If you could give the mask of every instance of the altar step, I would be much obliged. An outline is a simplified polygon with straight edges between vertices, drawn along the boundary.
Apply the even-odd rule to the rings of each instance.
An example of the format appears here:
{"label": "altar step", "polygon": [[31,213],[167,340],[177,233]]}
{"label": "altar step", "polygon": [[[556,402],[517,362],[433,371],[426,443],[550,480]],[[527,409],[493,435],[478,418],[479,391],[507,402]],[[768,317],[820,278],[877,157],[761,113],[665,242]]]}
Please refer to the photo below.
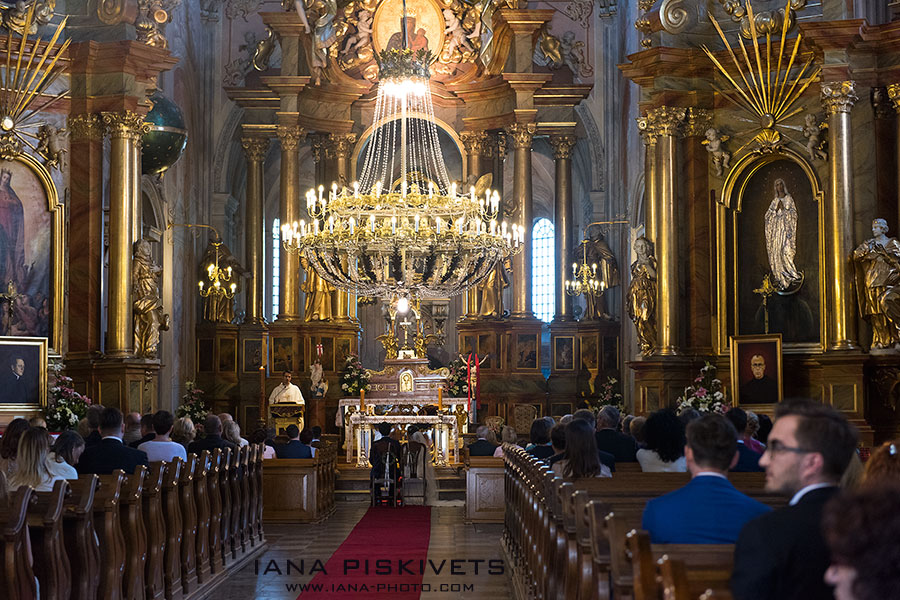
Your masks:
{"label": "altar step", "polygon": [[[335,484],[335,497],[337,501],[360,502],[368,502],[370,498],[369,479],[369,469],[359,468],[350,465],[345,462],[338,462],[338,474]],[[439,491],[439,500],[466,500],[466,490],[465,473],[461,467],[436,467],[436,475]]]}

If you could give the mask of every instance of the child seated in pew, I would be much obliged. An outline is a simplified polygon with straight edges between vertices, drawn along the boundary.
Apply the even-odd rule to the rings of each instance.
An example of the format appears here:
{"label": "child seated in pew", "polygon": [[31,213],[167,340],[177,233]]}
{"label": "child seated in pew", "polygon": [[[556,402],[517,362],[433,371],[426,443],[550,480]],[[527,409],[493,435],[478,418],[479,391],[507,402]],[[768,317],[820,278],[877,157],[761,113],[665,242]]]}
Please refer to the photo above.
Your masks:
{"label": "child seated in pew", "polygon": [[576,419],[567,424],[565,430],[565,447],[564,458],[554,463],[552,469],[557,476],[569,479],[577,479],[595,477],[612,477],[610,468],[600,462],[593,427],[587,421]]}
{"label": "child seated in pew", "polygon": [[679,544],[735,544],[744,524],[763,513],[770,512],[771,508],[741,493],[727,480],[727,472],[738,460],[737,445],[738,432],[724,416],[711,414],[691,422],[687,428],[687,442],[685,446],[686,467],[692,475],[691,481],[680,489],[649,501],[643,513],[642,528],[650,533],[652,543]]}

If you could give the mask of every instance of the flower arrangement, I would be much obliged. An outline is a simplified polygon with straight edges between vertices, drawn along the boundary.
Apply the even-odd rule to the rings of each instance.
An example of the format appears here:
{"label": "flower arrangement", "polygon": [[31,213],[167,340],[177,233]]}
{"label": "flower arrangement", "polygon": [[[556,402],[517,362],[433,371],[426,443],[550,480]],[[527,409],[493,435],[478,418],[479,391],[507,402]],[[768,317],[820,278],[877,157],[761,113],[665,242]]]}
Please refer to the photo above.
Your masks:
{"label": "flower arrangement", "polygon": [[622,395],[620,391],[619,381],[611,376],[607,376],[606,380],[599,388],[597,397],[586,399],[591,409],[595,412],[604,406],[610,405],[616,407],[620,412],[624,411],[624,404]]}
{"label": "flower arrangement", "polygon": [[677,399],[677,407],[679,412],[692,408],[703,414],[710,413],[724,414],[728,407],[721,380],[716,377],[717,368],[707,361],[700,371],[700,375],[696,377],[691,385],[685,388],[684,395]]}
{"label": "flower arrangement", "polygon": [[468,387],[467,383],[468,377],[468,366],[460,357],[450,362],[449,369],[450,373],[448,377],[448,393],[451,398],[462,398],[468,396]]}
{"label": "flower arrangement", "polygon": [[204,391],[196,386],[195,382],[189,380],[186,384],[186,392],[182,397],[182,402],[176,409],[175,413],[177,418],[188,417],[195,423],[199,423],[205,418],[209,411],[207,408],[203,399]]}
{"label": "flower arrangement", "polygon": [[88,408],[91,404],[91,399],[74,390],[72,379],[62,374],[63,366],[60,361],[52,361],[49,367],[51,374],[51,383],[49,391],[48,408],[45,414],[45,420],[50,431],[63,431],[77,427],[80,420],[86,416]]}
{"label": "flower arrangement", "polygon": [[345,360],[341,378],[341,389],[346,396],[358,396],[361,391],[369,391],[370,387],[369,381],[370,377],[369,372],[361,364],[357,355],[351,354]]}

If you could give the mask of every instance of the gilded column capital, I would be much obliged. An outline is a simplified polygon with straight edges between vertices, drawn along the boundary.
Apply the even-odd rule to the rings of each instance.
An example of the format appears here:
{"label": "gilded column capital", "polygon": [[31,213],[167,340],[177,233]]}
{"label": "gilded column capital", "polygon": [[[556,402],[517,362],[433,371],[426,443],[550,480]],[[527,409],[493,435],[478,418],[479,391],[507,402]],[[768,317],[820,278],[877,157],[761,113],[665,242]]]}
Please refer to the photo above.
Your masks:
{"label": "gilded column capital", "polygon": [[502,161],[505,159],[507,153],[508,137],[502,133],[501,133],[494,137],[492,144],[491,143],[492,152],[496,152],[497,158]]}
{"label": "gilded column capital", "polygon": [[637,117],[636,122],[642,138],[643,142],[646,146],[650,146],[655,145],[658,139],[658,132],[654,122],[653,122],[649,116]]}
{"label": "gilded column capital", "polygon": [[687,109],[677,107],[661,106],[648,111],[647,116],[659,136],[674,136],[679,134],[684,123]]}
{"label": "gilded column capital", "polygon": [[465,131],[460,133],[460,139],[463,144],[467,154],[472,155],[474,154],[483,155],[488,146],[488,136],[486,132],[482,131]]}
{"label": "gilded column capital", "polygon": [[578,139],[573,135],[555,135],[550,137],[550,143],[553,149],[553,155],[555,160],[571,159],[572,155],[572,151]]}
{"label": "gilded column capital", "polygon": [[532,123],[516,123],[506,127],[506,131],[509,137],[513,142],[515,149],[530,149],[536,130],[536,124]]}
{"label": "gilded column capital", "polygon": [[297,125],[278,125],[276,128],[276,134],[280,141],[282,149],[288,151],[297,150],[301,141],[305,138],[306,134],[305,130],[301,127]]}
{"label": "gilded column capital", "polygon": [[834,115],[840,113],[849,113],[858,98],[855,87],[855,82],[851,81],[841,81],[837,82],[823,83],[821,86],[822,102],[829,114]]}
{"label": "gilded column capital", "polygon": [[[871,94],[871,100],[875,118],[883,120],[893,118],[895,114],[895,108],[894,104],[889,97],[887,87],[873,87]],[[900,94],[900,88],[896,91]],[[897,100],[900,101],[900,96]]]}
{"label": "gilded column capital", "polygon": [[261,162],[265,159],[269,146],[269,140],[266,138],[253,136],[251,137],[243,137],[241,143],[247,160],[253,162]]}
{"label": "gilded column capital", "polygon": [[67,119],[67,127],[70,133],[70,139],[77,141],[81,141],[102,140],[104,133],[104,129],[102,120],[99,114],[93,113],[83,113]]}
{"label": "gilded column capital", "polygon": [[124,138],[132,140],[139,140],[141,136],[150,131],[150,124],[144,121],[144,116],[128,110],[120,112],[105,112],[101,113],[102,122],[107,134],[112,138]]}
{"label": "gilded column capital", "polygon": [[895,110],[900,114],[900,83],[894,83],[887,86],[887,92],[888,96],[892,102]]}
{"label": "gilded column capital", "polygon": [[684,137],[700,137],[704,136],[706,131],[712,126],[712,115],[710,111],[694,107],[689,107],[686,114],[686,118],[684,126]]}
{"label": "gilded column capital", "polygon": [[330,134],[329,139],[331,148],[332,148],[336,157],[341,158],[348,158],[357,139],[357,134],[353,133],[346,133],[344,134]]}

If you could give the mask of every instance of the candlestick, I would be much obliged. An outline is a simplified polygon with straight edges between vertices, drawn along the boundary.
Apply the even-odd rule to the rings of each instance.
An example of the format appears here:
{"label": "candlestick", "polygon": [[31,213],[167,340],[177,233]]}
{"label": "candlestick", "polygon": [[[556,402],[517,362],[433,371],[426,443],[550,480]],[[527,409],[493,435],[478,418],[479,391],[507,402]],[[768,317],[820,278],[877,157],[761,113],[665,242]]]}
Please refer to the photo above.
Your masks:
{"label": "candlestick", "polygon": [[365,390],[361,388],[360,393],[360,414],[364,414],[366,409],[365,400]]}
{"label": "candlestick", "polygon": [[439,386],[438,391],[438,407],[439,411],[443,411],[443,402],[442,398],[443,388]]}

